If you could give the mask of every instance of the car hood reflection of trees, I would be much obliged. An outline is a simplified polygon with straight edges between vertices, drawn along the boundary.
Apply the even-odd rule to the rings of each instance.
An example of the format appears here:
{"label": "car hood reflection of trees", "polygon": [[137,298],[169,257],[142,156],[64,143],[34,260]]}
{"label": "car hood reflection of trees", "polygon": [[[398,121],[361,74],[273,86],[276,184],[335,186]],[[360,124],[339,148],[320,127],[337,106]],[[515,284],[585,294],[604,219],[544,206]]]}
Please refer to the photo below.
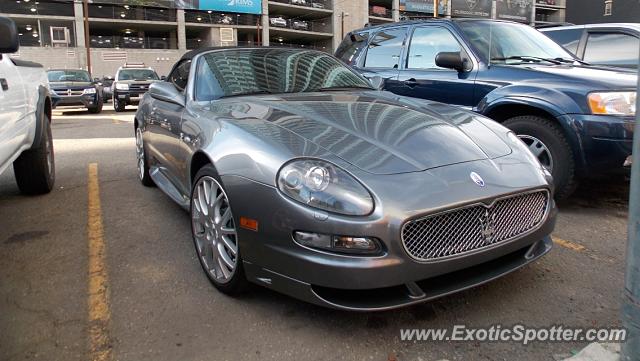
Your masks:
{"label": "car hood reflection of trees", "polygon": [[391,93],[372,91],[358,91],[342,92],[284,94],[224,99],[210,102],[207,109],[219,119],[230,119],[227,126],[237,126],[261,139],[282,140],[281,144],[294,144],[291,139],[294,134],[308,141],[305,146],[320,147],[365,171],[377,174],[388,174],[420,171],[446,165],[500,157],[511,153],[511,149],[507,144],[472,113],[437,103],[414,103],[411,99],[399,98]]}

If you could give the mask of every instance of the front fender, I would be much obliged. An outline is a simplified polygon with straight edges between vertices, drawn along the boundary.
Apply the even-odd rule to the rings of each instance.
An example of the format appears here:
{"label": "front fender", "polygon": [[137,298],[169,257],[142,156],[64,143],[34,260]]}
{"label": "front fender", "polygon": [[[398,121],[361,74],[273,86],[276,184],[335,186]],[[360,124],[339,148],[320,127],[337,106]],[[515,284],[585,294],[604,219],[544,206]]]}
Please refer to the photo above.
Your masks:
{"label": "front fender", "polygon": [[44,85],[39,85],[38,90],[38,98],[35,111],[36,121],[36,125],[33,143],[32,148],[37,147],[40,143],[41,138],[46,128],[45,122],[47,121],[45,117],[47,107],[46,103],[49,98],[50,101],[50,94],[48,89]]}

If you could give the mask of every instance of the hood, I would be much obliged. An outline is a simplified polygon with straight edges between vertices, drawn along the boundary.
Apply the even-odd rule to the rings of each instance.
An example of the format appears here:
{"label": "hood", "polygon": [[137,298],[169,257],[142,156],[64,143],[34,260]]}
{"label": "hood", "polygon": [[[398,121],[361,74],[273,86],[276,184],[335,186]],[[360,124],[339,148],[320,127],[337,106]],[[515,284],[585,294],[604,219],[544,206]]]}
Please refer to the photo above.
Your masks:
{"label": "hood", "polygon": [[73,88],[81,89],[93,87],[95,85],[90,82],[72,81],[68,81],[66,82],[49,82],[52,89],[69,89],[67,88],[75,89]]}
{"label": "hood", "polygon": [[281,129],[285,129],[325,149],[345,161],[367,172],[378,174],[390,174],[421,171],[453,164],[499,157],[512,153],[511,149],[504,141],[481,122],[475,114],[442,104],[431,102],[418,102],[386,92],[365,91],[361,92],[346,92],[291,94],[231,98],[210,104],[216,114],[238,119],[256,119],[255,128],[263,130],[266,122]]}
{"label": "hood", "polygon": [[527,65],[492,65],[492,67],[508,68],[509,70],[519,74],[512,74],[513,79],[528,79],[525,81],[514,83],[538,83],[544,85],[548,85],[557,86],[561,88],[574,88],[582,90],[586,93],[595,90],[618,90],[635,89],[637,86],[637,78],[638,74],[635,70],[620,69],[592,66],[556,65],[529,64]]}

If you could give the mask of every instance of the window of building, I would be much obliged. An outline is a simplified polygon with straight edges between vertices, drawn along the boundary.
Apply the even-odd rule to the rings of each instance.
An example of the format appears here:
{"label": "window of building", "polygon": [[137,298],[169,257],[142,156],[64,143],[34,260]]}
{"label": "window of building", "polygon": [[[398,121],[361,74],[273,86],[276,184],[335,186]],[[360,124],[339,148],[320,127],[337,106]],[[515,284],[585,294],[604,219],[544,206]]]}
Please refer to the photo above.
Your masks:
{"label": "window of building", "polygon": [[432,26],[428,27],[417,28],[414,32],[411,40],[408,58],[407,67],[411,69],[444,69],[436,66],[435,59],[438,53],[443,52],[461,52],[462,48],[459,43],[451,33],[446,28]]}
{"label": "window of building", "polygon": [[393,28],[378,32],[370,43],[368,47],[365,63],[365,67],[372,68],[398,68],[402,49],[406,36],[406,28]]}
{"label": "window of building", "polygon": [[606,0],[605,3],[604,16],[608,16],[612,15],[612,6],[613,0]]}
{"label": "window of building", "polygon": [[584,61],[595,64],[626,67],[633,68],[637,67],[638,63],[638,55],[640,52],[640,39],[627,34],[617,33],[594,33],[589,35],[587,41],[585,49]]}

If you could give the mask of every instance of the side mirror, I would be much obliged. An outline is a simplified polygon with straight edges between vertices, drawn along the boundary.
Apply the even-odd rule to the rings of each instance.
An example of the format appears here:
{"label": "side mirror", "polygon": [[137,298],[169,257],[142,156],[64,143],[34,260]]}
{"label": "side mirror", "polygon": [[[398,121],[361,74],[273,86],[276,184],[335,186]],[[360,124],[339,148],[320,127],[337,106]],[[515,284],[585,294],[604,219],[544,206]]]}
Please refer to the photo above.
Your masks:
{"label": "side mirror", "polygon": [[155,82],[150,85],[149,90],[149,94],[155,99],[175,104],[184,107],[185,105],[185,99],[184,95],[177,90],[173,84],[166,82]]}
{"label": "side mirror", "polygon": [[18,33],[17,28],[13,20],[4,17],[0,17],[0,53],[13,53],[17,52],[19,48],[19,44]]}
{"label": "side mirror", "polygon": [[166,81],[167,77],[166,76],[162,76],[159,78],[163,81]]}
{"label": "side mirror", "polygon": [[384,78],[381,77],[376,75],[369,78],[368,79],[374,89],[380,90],[384,88],[385,82]]}
{"label": "side mirror", "polygon": [[441,52],[436,55],[435,62],[437,66],[444,68],[457,70],[458,72],[462,72],[466,70],[466,66],[465,62],[462,58],[460,52]]}

